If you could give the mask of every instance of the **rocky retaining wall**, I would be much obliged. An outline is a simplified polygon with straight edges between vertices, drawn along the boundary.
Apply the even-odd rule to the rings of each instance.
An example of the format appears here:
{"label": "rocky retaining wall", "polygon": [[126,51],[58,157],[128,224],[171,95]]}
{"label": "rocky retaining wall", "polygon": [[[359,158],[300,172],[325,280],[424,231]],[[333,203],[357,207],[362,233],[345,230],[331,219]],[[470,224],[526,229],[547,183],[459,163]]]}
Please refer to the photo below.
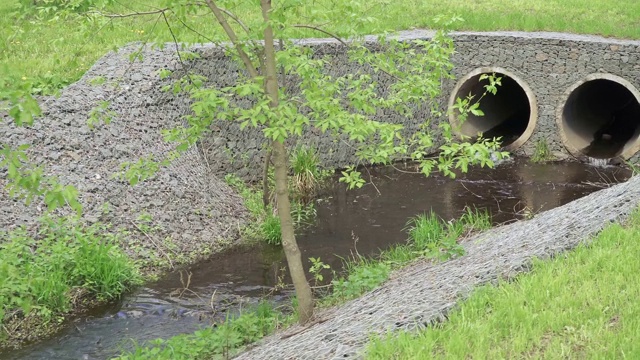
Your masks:
{"label": "rocky retaining wall", "polygon": [[[140,48],[134,44],[125,48],[119,53],[110,53],[101,59],[77,82],[62,90],[60,96],[40,99],[44,115],[28,128],[16,128],[6,114],[0,122],[0,142],[15,146],[22,144],[32,144],[27,154],[33,163],[44,166],[45,174],[59,178],[62,183],[76,186],[81,195],[85,220],[90,223],[101,221],[129,234],[124,237],[129,249],[137,249],[131,255],[149,259],[177,259],[182,255],[199,256],[215,250],[225,241],[238,239],[238,227],[247,216],[240,197],[218,177],[211,176],[196,147],[189,150],[181,159],[152,178],[134,186],[114,176],[119,173],[124,162],[136,162],[141,158],[160,158],[170,150],[171,146],[163,142],[160,129],[181,125],[181,117],[188,109],[187,101],[161,91],[158,69],[175,66],[175,49],[145,50],[141,53],[143,60],[130,63],[128,55]],[[46,207],[41,203],[25,206],[23,200],[10,198],[5,190],[0,195],[0,229],[9,230],[21,225],[33,226],[35,219],[44,214]],[[112,120],[107,124],[101,123],[91,129],[87,124],[90,112],[103,101],[109,101]],[[0,186],[6,186],[5,174],[0,174]]]}
{"label": "rocky retaining wall", "polygon": [[[117,53],[110,53],[97,62],[80,81],[64,89],[58,98],[43,99],[44,116],[30,129],[16,129],[7,118],[0,125],[0,139],[10,145],[33,144],[29,154],[35,162],[45,165],[48,173],[81,190],[86,218],[90,221],[102,220],[128,230],[144,241],[149,250],[158,252],[163,238],[172,238],[184,252],[194,244],[211,243],[221,237],[232,237],[244,212],[237,197],[220,179],[225,173],[234,172],[248,179],[260,179],[265,144],[260,130],[240,131],[235,123],[217,123],[211,134],[182,158],[149,181],[133,186],[113,177],[124,161],[137,161],[140,157],[161,156],[172,148],[163,142],[160,130],[180,125],[182,116],[189,113],[189,99],[162,91],[168,80],[160,81],[158,73],[160,69],[181,70],[174,46],[168,46],[161,50],[144,48],[133,43]],[[462,77],[481,67],[501,68],[528,85],[535,98],[536,123],[516,152],[531,154],[536,140],[544,140],[557,155],[568,156],[557,126],[558,109],[567,96],[566,90],[592,73],[606,73],[625,79],[633,87],[640,87],[640,42],[551,33],[460,33],[453,33],[457,51],[453,58],[455,75]],[[232,84],[238,76],[238,67],[218,46],[201,45],[194,48],[202,57],[189,63],[188,68],[208,77],[217,87]],[[354,163],[353,151],[343,143],[320,133],[311,133],[304,143],[316,147],[326,167],[339,167]],[[0,199],[0,226],[6,229],[29,223],[42,212],[42,206],[23,207],[22,202],[11,199],[5,193]],[[332,39],[302,40],[305,45],[312,46],[318,55],[332,55],[329,71],[340,74],[358,71],[357,66],[347,62],[343,47]],[[88,114],[102,101],[109,101],[113,120],[92,130],[87,125]],[[151,242],[134,224],[142,213],[148,213],[161,226]],[[427,114],[422,113],[411,119],[403,119],[381,112],[380,121],[403,121],[408,133],[416,130]],[[456,80],[445,82],[438,104],[444,110],[456,85]],[[407,40],[428,38],[432,33],[425,31],[400,32],[399,38]],[[129,61],[132,54],[142,50],[136,62]]]}
{"label": "rocky retaining wall", "polygon": [[[583,82],[590,74],[609,74],[627,80],[631,86],[640,88],[640,41],[616,40],[593,36],[545,33],[498,32],[490,33],[457,32],[452,34],[456,45],[456,53],[452,59],[455,66],[453,72],[458,79],[473,72],[501,70],[517,78],[520,84],[526,87],[533,99],[532,119],[535,123],[521,139],[515,152],[527,155],[533,154],[536,142],[541,140],[547,143],[551,151],[558,157],[563,158],[571,155],[563,142],[558,126],[559,112],[569,95],[568,90],[577,83]],[[265,146],[259,130],[240,132],[237,126],[224,123],[216,127],[216,131],[203,142],[203,153],[214,172],[220,174],[233,171],[248,179],[260,178],[260,166]],[[203,57],[195,63],[195,68],[221,86],[231,83],[236,77],[236,66],[217,49],[209,47],[199,47],[199,51]],[[345,145],[319,133],[311,133],[303,143],[317,148],[325,165],[329,167],[341,167],[354,162],[353,152]],[[330,39],[304,40],[303,44],[313,47],[318,55],[331,55],[330,72],[340,74],[359,70],[357,66],[348,62],[340,44]],[[408,120],[384,112],[378,119],[386,121],[402,122],[411,134],[427,116],[424,112]],[[451,95],[456,87],[457,80],[444,82],[442,95],[438,101],[440,108],[445,112]],[[426,31],[401,32],[399,38],[406,40],[429,38],[433,33]],[[640,123],[640,117],[633,118],[636,133],[632,140],[637,142],[640,131],[636,125]],[[445,116],[432,122],[449,120]],[[633,153],[640,149],[636,144]]]}

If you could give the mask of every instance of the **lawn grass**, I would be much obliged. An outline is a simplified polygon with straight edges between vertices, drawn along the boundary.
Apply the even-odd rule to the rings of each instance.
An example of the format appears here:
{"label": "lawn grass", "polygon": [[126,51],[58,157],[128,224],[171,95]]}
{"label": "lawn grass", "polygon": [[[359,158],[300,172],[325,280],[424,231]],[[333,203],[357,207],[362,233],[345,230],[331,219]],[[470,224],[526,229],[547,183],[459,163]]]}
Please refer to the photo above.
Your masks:
{"label": "lawn grass", "polygon": [[[59,18],[48,21],[36,21],[31,17],[14,13],[18,0],[5,0],[0,3],[0,60],[0,71],[13,73],[16,78],[30,83],[36,93],[51,93],[76,80],[98,59],[107,52],[133,41],[172,41],[172,37],[163,19],[156,16],[131,17],[118,19],[101,19],[88,22],[75,18]],[[367,14],[378,19],[357,30],[362,33],[376,33],[386,30],[397,30],[432,27],[434,15],[461,15],[466,21],[456,26],[456,30],[493,30],[556,31],[601,35],[620,38],[640,39],[640,2],[633,0],[516,0],[506,1],[484,0],[373,0],[366,3]],[[175,36],[182,41],[205,42],[209,39],[221,39],[219,29],[211,23],[212,17],[203,10],[202,15],[189,17],[188,25],[206,36],[205,38],[194,33],[169,16]],[[142,11],[161,7],[162,0],[131,1],[125,2],[119,0],[108,10],[119,13],[127,13],[135,10]],[[307,4],[305,11],[329,9],[333,0],[316,0]],[[258,14],[247,7],[232,9],[250,23]],[[299,36],[323,37],[318,33],[304,30]],[[300,18],[298,22],[304,23],[304,12]]]}
{"label": "lawn grass", "polygon": [[640,271],[640,212],[636,211],[625,226],[613,223],[600,233],[591,245],[583,245],[550,261],[534,261],[532,272],[518,276],[514,281],[496,286],[485,286],[478,289],[455,310],[450,313],[447,321],[417,334],[407,332],[390,335],[386,338],[373,340],[368,350],[368,359],[423,359],[440,358],[453,359],[558,358],[589,359],[640,358],[640,289],[640,282],[637,278]]}

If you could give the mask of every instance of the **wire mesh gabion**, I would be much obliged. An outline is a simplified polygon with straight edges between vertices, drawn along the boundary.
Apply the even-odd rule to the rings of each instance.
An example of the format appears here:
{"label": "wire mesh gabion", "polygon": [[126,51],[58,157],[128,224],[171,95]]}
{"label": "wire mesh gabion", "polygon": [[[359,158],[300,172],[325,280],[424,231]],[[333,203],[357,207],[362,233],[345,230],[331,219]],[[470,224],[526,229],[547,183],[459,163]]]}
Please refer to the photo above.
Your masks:
{"label": "wire mesh gabion", "polygon": [[599,191],[560,207],[539,214],[532,219],[498,227],[466,239],[463,243],[466,252],[464,256],[448,261],[439,263],[423,260],[395,272],[384,285],[339,307],[326,310],[315,315],[316,323],[307,328],[299,325],[268,337],[237,357],[237,359],[326,359],[363,358],[362,351],[371,338],[402,330],[412,331],[425,328],[434,323],[446,320],[446,314],[462,299],[466,298],[475,287],[487,283],[493,283],[500,279],[509,279],[528,269],[533,258],[548,258],[587,242],[608,224],[625,220],[632,211],[637,208],[640,198],[640,177],[634,177],[627,182]]}

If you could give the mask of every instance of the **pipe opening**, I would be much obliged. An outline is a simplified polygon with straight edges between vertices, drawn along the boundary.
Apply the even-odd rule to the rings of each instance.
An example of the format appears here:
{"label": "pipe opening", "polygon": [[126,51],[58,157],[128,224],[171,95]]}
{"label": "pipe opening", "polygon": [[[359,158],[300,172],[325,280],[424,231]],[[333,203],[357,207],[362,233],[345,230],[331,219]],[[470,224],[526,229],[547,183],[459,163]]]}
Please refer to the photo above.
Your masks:
{"label": "pipe opening", "polygon": [[472,114],[460,125],[454,110],[450,112],[450,120],[452,124],[462,135],[474,137],[481,133],[486,138],[501,137],[503,147],[513,150],[521,146],[530,136],[534,129],[537,116],[537,106],[535,102],[535,97],[527,85],[515,76],[500,68],[483,68],[475,71],[460,80],[450,99],[450,107],[454,104],[456,98],[465,98],[470,94],[474,96],[472,102],[479,100],[485,90],[484,86],[489,84],[488,79],[480,80],[482,75],[494,73],[502,79],[496,95],[488,94],[480,101],[480,108],[485,116],[476,116]]}
{"label": "pipe opening", "polygon": [[624,158],[628,158],[638,151],[638,139],[640,132],[640,104],[637,90],[623,79],[610,75],[605,74],[580,83],[570,92],[562,109],[560,124],[565,145],[575,155],[582,155],[599,159],[608,159],[620,156]]}

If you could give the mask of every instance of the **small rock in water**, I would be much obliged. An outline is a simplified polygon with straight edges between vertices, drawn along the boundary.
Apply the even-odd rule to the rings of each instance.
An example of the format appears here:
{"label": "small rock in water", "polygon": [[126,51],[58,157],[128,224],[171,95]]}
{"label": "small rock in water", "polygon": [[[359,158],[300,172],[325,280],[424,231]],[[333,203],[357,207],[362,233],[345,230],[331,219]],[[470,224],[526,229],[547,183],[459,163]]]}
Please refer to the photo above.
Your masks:
{"label": "small rock in water", "polygon": [[122,319],[126,319],[127,317],[127,316],[126,312],[122,311],[120,311],[116,313],[114,317]]}

